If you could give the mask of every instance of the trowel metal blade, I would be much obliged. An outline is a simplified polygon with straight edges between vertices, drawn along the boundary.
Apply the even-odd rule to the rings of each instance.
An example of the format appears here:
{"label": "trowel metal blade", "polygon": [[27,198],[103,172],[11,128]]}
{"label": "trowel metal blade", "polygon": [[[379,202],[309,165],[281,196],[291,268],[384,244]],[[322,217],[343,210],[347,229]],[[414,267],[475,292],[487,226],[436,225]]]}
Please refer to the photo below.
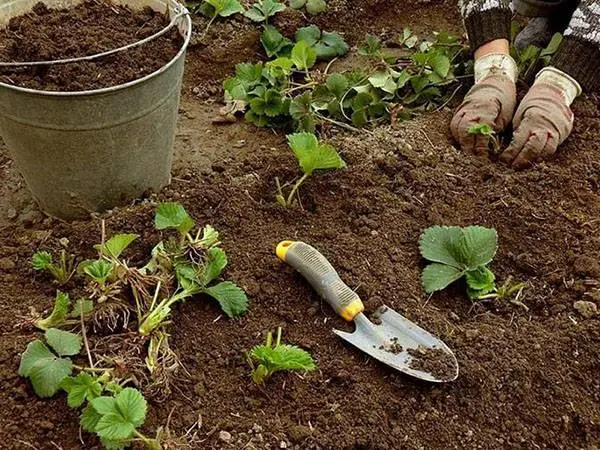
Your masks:
{"label": "trowel metal blade", "polygon": [[[334,333],[376,359],[402,372],[417,378],[431,382],[439,383],[455,380],[458,376],[458,365],[455,356],[445,343],[396,312],[386,306],[382,306],[378,311],[378,318],[380,323],[374,324],[361,312],[354,320],[357,328],[353,333],[349,333],[334,329]],[[440,349],[447,353],[454,362],[455,370],[454,375],[440,380],[430,373],[419,370],[412,369],[410,365],[413,358],[408,352],[409,349],[416,349],[420,346],[431,349]],[[398,346],[402,346],[399,352]]]}

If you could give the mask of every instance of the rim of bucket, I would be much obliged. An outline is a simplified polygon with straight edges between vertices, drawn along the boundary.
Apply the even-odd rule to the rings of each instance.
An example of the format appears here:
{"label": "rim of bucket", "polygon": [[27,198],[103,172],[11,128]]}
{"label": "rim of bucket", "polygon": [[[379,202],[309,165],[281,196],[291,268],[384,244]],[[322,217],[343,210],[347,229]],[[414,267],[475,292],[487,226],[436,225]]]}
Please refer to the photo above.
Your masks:
{"label": "rim of bucket", "polygon": [[79,91],[55,91],[41,90],[22,87],[0,82],[0,87],[2,87],[20,92],[36,95],[60,97],[86,96],[104,94],[109,93],[128,88],[135,85],[140,84],[166,71],[180,59],[186,51],[191,38],[192,30],[192,23],[189,11],[181,4],[174,0],[166,0],[164,4],[177,7],[181,9],[182,15],[178,20],[185,20],[186,30],[183,43],[177,54],[166,64],[159,69],[141,78],[113,86],[98,89]]}

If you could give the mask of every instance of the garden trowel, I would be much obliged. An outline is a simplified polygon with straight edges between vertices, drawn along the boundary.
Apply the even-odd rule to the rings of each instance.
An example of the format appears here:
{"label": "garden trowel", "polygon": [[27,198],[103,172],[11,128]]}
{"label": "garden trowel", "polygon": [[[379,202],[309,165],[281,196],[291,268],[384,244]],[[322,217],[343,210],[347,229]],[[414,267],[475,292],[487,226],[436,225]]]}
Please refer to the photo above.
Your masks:
{"label": "garden trowel", "polygon": [[277,247],[276,252],[277,256],[300,272],[323,299],[327,301],[341,317],[348,321],[354,321],[357,327],[352,334],[334,329],[334,333],[376,359],[404,373],[420,379],[432,382],[444,382],[456,380],[458,373],[458,363],[452,351],[442,341],[386,306],[382,306],[374,315],[372,323],[365,315],[363,303],[357,294],[343,282],[334,268],[320,252],[306,243],[295,241],[282,241]]}

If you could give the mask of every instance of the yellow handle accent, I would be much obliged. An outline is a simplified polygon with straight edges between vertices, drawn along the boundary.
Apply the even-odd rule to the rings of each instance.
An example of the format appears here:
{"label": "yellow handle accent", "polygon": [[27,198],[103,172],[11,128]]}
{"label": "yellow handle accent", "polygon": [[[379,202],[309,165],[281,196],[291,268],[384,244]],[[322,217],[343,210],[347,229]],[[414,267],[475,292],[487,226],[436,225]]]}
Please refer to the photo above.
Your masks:
{"label": "yellow handle accent", "polygon": [[279,259],[285,262],[286,260],[286,255],[289,248],[294,242],[295,241],[286,240],[279,243],[276,248],[276,254]]}

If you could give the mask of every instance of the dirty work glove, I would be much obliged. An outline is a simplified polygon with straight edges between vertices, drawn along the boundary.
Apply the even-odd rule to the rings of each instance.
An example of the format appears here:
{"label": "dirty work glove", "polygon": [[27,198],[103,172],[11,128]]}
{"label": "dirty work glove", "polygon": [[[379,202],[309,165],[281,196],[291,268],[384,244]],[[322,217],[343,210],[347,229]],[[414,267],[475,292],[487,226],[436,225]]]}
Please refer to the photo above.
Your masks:
{"label": "dirty work glove", "polygon": [[508,55],[497,53],[491,53],[475,60],[475,84],[467,94],[451,121],[451,131],[463,150],[472,153],[479,154],[487,152],[489,137],[481,134],[473,134],[468,131],[475,125],[482,124],[490,125],[496,132],[502,132],[512,119],[516,103],[516,88],[515,83],[518,72],[516,64],[512,58]]}
{"label": "dirty work glove", "polygon": [[515,168],[525,168],[555,153],[556,149],[568,136],[572,130],[573,124],[573,114],[570,108],[571,103],[581,92],[581,88],[576,80],[565,73],[553,67],[548,67],[539,72],[534,84],[522,101],[516,112],[513,122],[514,128],[513,138],[508,148],[501,154],[500,159]]}

